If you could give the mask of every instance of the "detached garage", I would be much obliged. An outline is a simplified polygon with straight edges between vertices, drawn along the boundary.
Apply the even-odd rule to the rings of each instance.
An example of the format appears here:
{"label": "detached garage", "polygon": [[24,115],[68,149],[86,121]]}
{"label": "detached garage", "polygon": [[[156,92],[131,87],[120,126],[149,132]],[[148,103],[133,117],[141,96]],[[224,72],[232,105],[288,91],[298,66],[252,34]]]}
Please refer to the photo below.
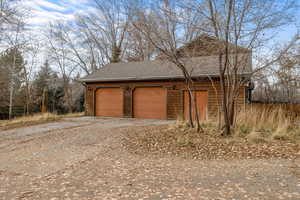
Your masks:
{"label": "detached garage", "polygon": [[[179,68],[169,61],[162,54],[152,61],[130,62],[121,62],[108,64],[89,75],[81,79],[86,88],[85,97],[85,113],[90,116],[109,117],[119,117],[149,119],[189,119],[190,102],[183,74]],[[220,116],[222,94],[220,86],[219,65],[219,48],[224,46],[223,42],[207,35],[202,35],[178,49],[177,53],[182,56],[182,60],[187,70],[191,74],[193,81],[191,88],[195,98],[198,112],[201,120],[206,120]],[[245,80],[245,85],[240,88],[236,106],[240,107],[246,103],[246,95],[246,91],[252,91],[247,88],[252,70],[251,54],[250,50],[239,47],[239,65],[241,65],[239,72],[241,79]],[[196,109],[191,111],[193,119],[195,117]],[[208,45],[211,48],[207,49]],[[186,54],[190,56],[185,57]]]}
{"label": "detached garage", "polygon": [[[86,86],[85,100],[85,113],[90,116],[135,118],[150,119],[189,119],[190,102],[183,74],[177,66],[170,62],[162,54],[157,56],[157,59],[152,61],[130,62],[121,62],[108,64],[80,80]],[[183,57],[180,58],[191,75],[194,83],[190,86],[195,98],[197,109],[192,110],[192,117],[195,118],[196,110],[201,120],[206,120],[220,116],[222,94],[220,85],[219,66],[219,58],[218,54],[224,45],[224,42],[207,35],[201,35],[192,41],[177,49],[177,54]],[[247,88],[250,81],[250,76],[252,72],[252,63],[251,50],[240,47],[238,47],[240,53],[238,55],[240,68],[238,72],[246,84],[240,88],[236,103],[236,107],[240,107],[247,102],[246,97],[251,96],[247,94],[251,90]]]}
{"label": "detached garage", "polygon": [[[86,86],[85,104],[86,110],[86,115],[105,117],[120,117],[150,119],[188,119],[189,102],[187,93],[187,89],[181,71],[173,64],[165,60],[156,60],[154,61],[120,63],[114,63],[106,65],[92,74],[82,79]],[[218,72],[218,56],[203,56],[201,57],[194,57],[190,59],[187,67],[189,71],[192,71],[194,82],[192,88],[197,104],[197,109],[201,120],[206,120],[217,116],[220,111],[221,93]],[[245,105],[245,87],[241,88],[238,100],[238,105]],[[193,117],[196,111],[192,111]],[[244,77],[247,78],[247,72]]]}

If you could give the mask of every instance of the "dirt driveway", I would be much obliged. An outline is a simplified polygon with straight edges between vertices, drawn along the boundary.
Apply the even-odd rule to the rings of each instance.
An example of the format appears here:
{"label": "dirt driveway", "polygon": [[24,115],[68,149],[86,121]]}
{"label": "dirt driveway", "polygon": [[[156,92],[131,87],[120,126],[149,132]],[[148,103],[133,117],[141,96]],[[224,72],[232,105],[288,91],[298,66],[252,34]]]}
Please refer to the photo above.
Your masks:
{"label": "dirt driveway", "polygon": [[142,130],[148,126],[157,126],[172,122],[153,120],[119,119],[104,119],[83,117],[68,119],[63,121],[0,132],[0,199],[109,199],[228,199],[300,199],[300,190],[299,173],[296,162],[278,159],[274,160],[256,160],[212,161],[186,160],[174,157],[140,156],[127,152],[122,146],[123,132],[130,132],[133,128]]}

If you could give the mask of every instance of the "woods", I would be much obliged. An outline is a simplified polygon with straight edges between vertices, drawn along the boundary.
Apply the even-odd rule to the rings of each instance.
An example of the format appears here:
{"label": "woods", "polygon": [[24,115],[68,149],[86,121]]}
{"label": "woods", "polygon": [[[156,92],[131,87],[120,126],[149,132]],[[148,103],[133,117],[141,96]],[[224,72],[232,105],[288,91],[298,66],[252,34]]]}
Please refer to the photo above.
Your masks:
{"label": "woods", "polygon": [[[285,38],[285,42],[272,43],[277,34],[269,34],[291,24],[298,24],[299,20],[295,16],[298,6],[296,1],[286,0],[281,2],[248,0],[239,1],[193,0],[176,1],[172,0],[134,1],[129,0],[115,1],[93,0],[88,3],[94,9],[75,13],[73,20],[66,19],[49,21],[47,27],[33,28],[28,21],[31,11],[24,8],[21,1],[1,0],[0,33],[1,52],[0,61],[0,95],[1,118],[11,118],[22,115],[27,115],[38,112],[70,113],[84,111],[84,92],[85,86],[77,80],[96,71],[108,63],[154,60],[167,60],[177,66],[185,77],[186,86],[189,92],[190,106],[190,124],[193,128],[195,122],[200,132],[201,128],[197,106],[191,90],[193,84],[192,71],[187,70],[186,65],[190,63],[192,57],[214,55],[219,57],[218,63],[221,87],[221,92],[219,102],[221,108],[222,118],[219,122],[224,135],[230,135],[236,119],[236,103],[237,95],[241,86],[250,85],[255,86],[252,96],[252,101],[268,103],[300,103],[299,91],[300,83],[299,55],[300,51],[299,34],[295,33],[293,37]],[[205,46],[205,50],[196,48],[195,40]],[[251,61],[253,69],[245,69]],[[23,108],[17,114],[13,108]],[[249,54],[253,55],[253,60],[249,59]],[[214,39],[222,42],[213,43]],[[240,76],[241,72],[248,75]],[[212,77],[206,77],[213,82]],[[198,41],[199,37],[206,38]]]}

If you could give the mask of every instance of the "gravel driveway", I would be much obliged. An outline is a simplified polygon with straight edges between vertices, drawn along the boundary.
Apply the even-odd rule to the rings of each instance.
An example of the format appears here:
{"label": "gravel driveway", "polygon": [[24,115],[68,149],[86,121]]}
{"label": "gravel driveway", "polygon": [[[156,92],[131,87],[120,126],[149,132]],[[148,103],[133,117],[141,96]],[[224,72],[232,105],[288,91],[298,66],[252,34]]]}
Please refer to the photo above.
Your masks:
{"label": "gravel driveway", "polygon": [[122,146],[123,133],[135,129],[143,131],[143,127],[156,126],[172,122],[166,121],[151,120],[94,118],[83,117],[68,119],[63,121],[0,132],[0,199],[96,199],[188,199],[300,199],[299,161],[283,160],[279,159],[273,160],[253,160],[213,161],[185,160],[177,157],[141,156],[129,153]]}

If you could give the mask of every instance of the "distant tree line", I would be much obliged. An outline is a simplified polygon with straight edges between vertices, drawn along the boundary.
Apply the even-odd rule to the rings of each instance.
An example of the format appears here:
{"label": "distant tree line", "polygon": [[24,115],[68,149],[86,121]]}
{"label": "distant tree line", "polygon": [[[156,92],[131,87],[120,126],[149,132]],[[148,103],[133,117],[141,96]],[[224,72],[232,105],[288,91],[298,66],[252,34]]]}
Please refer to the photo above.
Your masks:
{"label": "distant tree line", "polygon": [[79,82],[73,81],[68,82],[69,88],[72,98],[71,106],[67,103],[66,96],[64,92],[64,85],[63,80],[52,68],[47,60],[45,62],[39,69],[34,77],[31,81],[29,91],[30,89],[30,98],[26,97],[27,93],[26,92],[27,88],[24,79],[24,69],[23,71],[24,60],[21,53],[17,51],[17,60],[14,74],[10,73],[5,66],[9,65],[12,61],[13,50],[7,50],[0,57],[0,85],[1,83],[0,92],[1,94],[0,99],[0,119],[8,119],[9,115],[10,95],[9,80],[12,80],[14,85],[13,98],[12,106],[13,104],[12,116],[20,116],[44,111],[45,112],[51,112],[61,114],[72,112],[80,112],[84,111],[84,88]]}
{"label": "distant tree line", "polygon": [[[272,67],[266,68],[256,73],[253,77],[253,81],[255,81],[255,89],[253,92],[253,96],[252,98],[253,102],[262,103],[267,103],[300,104],[300,42],[299,37],[293,46],[286,51],[281,57],[274,62]],[[276,51],[273,53],[276,58],[277,51]]]}

